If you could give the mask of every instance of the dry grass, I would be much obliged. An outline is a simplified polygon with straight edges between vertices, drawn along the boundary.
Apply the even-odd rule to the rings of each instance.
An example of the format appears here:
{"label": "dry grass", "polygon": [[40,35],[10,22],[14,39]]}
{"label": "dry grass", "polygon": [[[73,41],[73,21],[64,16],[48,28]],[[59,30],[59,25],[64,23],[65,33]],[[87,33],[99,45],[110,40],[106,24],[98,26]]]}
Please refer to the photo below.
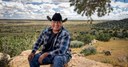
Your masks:
{"label": "dry grass", "polygon": [[72,48],[71,51],[72,49],[72,53],[80,53],[81,49],[82,48]]}
{"label": "dry grass", "polygon": [[[85,57],[87,58],[98,61],[102,62],[107,63],[113,64],[114,66],[127,67],[128,67],[128,40],[111,40],[108,42],[103,42],[99,41],[95,44],[94,44],[97,48],[98,53],[95,55],[91,55]],[[11,31],[13,37],[15,34],[20,35],[22,34],[21,33],[22,33],[29,34],[29,33],[33,33],[37,32],[38,33],[32,36],[39,36],[37,35],[42,29],[43,28],[47,26],[51,24],[50,23],[49,21],[33,21],[21,23],[22,21],[20,23],[16,23],[19,21],[15,21],[14,23],[5,23],[8,21],[4,20],[6,21],[0,21],[0,25],[1,29],[0,30],[1,37],[5,36],[3,37],[5,37],[7,36],[3,34],[5,34],[9,35],[10,33]],[[68,22],[64,23],[64,25],[67,29],[68,28],[69,31],[73,33],[73,32],[86,31],[90,30],[89,26],[90,25],[85,22],[87,21],[66,21]],[[102,53],[100,53],[104,50],[109,50],[113,53],[112,54],[111,56],[106,56]],[[75,53],[79,53],[81,50],[81,48],[72,48],[72,52]],[[19,30],[22,32],[20,33]],[[97,22],[92,22],[95,23]],[[9,30],[10,32],[8,32]],[[18,31],[19,33],[17,33]],[[12,32],[13,31],[15,32]]]}
{"label": "dry grass", "polygon": [[[95,44],[94,44],[97,48],[98,53],[95,55],[91,55],[85,57],[87,58],[98,61],[102,62],[107,63],[113,64],[115,66],[128,67],[128,40],[123,40],[117,39],[119,40],[111,40],[108,42],[101,42],[99,41]],[[100,53],[104,50],[108,50],[111,51],[111,55],[110,56],[106,56],[102,53]]]}
{"label": "dry grass", "polygon": [[[97,47],[97,52],[98,50],[97,54],[93,55],[85,56],[86,58],[97,61],[105,63],[109,63],[113,65],[115,67],[128,67],[128,40],[120,39],[116,39],[118,40],[110,40],[109,42],[105,42],[97,41],[97,43],[93,45]],[[81,53],[79,52],[83,49],[81,48],[72,48],[72,53]],[[104,50],[108,50],[111,51],[111,55],[110,56],[106,56],[102,51]]]}

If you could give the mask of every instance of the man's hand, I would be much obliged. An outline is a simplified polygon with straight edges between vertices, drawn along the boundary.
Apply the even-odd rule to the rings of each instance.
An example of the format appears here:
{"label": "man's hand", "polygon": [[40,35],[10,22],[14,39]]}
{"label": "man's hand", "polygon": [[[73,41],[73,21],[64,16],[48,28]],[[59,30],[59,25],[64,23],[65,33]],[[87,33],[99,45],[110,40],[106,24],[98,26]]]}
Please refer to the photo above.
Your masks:
{"label": "man's hand", "polygon": [[33,58],[35,54],[36,53],[30,53],[28,57],[28,61],[30,62]]}
{"label": "man's hand", "polygon": [[47,53],[43,53],[39,58],[38,61],[41,65],[42,64],[42,60],[50,54],[46,52]]}

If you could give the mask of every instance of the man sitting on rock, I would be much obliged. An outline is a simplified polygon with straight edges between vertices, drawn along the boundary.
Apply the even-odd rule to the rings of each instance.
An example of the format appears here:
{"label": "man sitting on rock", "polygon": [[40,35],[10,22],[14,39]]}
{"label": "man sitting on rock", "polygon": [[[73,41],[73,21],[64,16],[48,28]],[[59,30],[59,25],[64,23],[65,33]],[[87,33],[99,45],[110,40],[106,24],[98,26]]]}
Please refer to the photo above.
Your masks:
{"label": "man sitting on rock", "polygon": [[[39,37],[37,41],[34,46],[32,51],[28,57],[29,62],[30,66],[31,67],[39,67],[40,65],[51,64],[54,66],[52,67],[64,67],[64,64],[68,63],[71,58],[71,54],[69,49],[70,41],[70,36],[68,31],[64,28],[62,23],[68,20],[67,19],[67,18],[63,20],[62,21],[62,17],[60,13],[55,13],[52,18],[52,20],[48,15],[47,18],[50,22],[51,20],[51,26],[43,31],[42,32]],[[39,53],[35,54],[38,49],[42,44],[42,51]]]}

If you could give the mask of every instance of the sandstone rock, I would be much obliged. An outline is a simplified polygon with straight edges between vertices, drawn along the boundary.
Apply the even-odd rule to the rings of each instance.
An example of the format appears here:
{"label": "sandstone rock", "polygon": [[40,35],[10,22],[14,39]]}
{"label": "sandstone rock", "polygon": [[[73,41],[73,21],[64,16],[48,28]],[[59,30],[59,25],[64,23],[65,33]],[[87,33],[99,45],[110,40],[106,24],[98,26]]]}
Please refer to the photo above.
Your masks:
{"label": "sandstone rock", "polygon": [[[86,58],[82,56],[77,54],[73,54],[73,56],[71,60],[68,64],[68,67],[112,67],[112,65],[108,64],[106,64],[102,63],[87,59]],[[29,67],[29,62],[28,64],[27,58],[29,54],[31,51],[32,50],[27,50],[25,51],[24,51],[18,56],[12,58],[14,59],[10,61],[9,66],[12,67]],[[44,66],[41,65],[40,67],[50,67],[50,65],[42,65]]]}
{"label": "sandstone rock", "polygon": [[[31,52],[31,50],[27,50],[22,52],[20,52],[22,53],[18,56],[13,57],[11,61],[9,63],[9,67],[29,67],[28,56]],[[44,66],[39,66],[42,67],[49,67],[49,65],[42,65]],[[37,53],[39,52],[38,50]]]}
{"label": "sandstone rock", "polygon": [[3,58],[7,60],[10,60],[10,55],[2,53],[0,53],[0,60],[4,59]]}
{"label": "sandstone rock", "polygon": [[10,55],[2,53],[0,53],[0,67],[6,67],[10,59]]}
{"label": "sandstone rock", "polygon": [[108,64],[106,64],[98,62],[91,60],[85,58],[85,56],[84,58],[82,54],[81,56],[77,54],[74,54],[72,58],[72,59],[68,64],[69,67],[114,67],[112,65]]}

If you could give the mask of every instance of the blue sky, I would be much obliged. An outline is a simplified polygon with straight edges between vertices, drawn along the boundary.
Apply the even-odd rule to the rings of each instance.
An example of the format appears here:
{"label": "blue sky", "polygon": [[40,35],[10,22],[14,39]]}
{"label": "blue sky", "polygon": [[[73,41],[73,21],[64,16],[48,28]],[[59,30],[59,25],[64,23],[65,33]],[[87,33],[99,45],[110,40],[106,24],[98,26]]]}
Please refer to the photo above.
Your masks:
{"label": "blue sky", "polygon": [[[124,2],[124,0],[118,0],[116,1],[123,2]],[[125,3],[128,3],[128,0],[125,0]],[[113,0],[113,1],[114,1],[115,0]]]}
{"label": "blue sky", "polygon": [[[70,2],[69,4],[68,0],[0,0],[0,19],[46,19],[46,16],[51,16],[56,12],[60,12],[64,18],[66,17],[70,20],[87,20],[88,18],[86,16],[82,16],[73,11],[74,7],[70,7]],[[97,17],[96,13],[91,17],[95,20],[117,20],[125,18],[128,18],[128,0],[125,0],[125,2],[122,0],[117,0],[117,2],[114,1],[116,0],[112,0],[111,5],[112,5],[114,10],[108,15],[110,16],[106,15],[103,17]]]}

